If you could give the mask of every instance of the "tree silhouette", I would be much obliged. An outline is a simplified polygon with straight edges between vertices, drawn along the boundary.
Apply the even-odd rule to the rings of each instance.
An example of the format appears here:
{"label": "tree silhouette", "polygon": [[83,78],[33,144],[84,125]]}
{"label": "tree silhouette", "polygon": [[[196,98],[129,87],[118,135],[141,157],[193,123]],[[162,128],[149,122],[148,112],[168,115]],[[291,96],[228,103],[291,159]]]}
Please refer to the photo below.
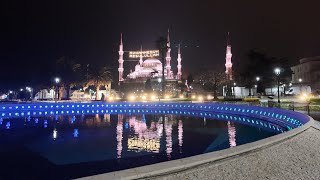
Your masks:
{"label": "tree silhouette", "polygon": [[147,79],[145,83],[145,92],[149,92],[148,93],[152,92],[153,88],[152,90],[152,86],[151,79]]}
{"label": "tree silhouette", "polygon": [[199,72],[195,77],[195,83],[199,84],[203,86],[204,90],[213,91],[214,95],[214,99],[218,99],[218,91],[221,86],[227,81],[226,76],[224,72],[218,72],[210,70],[206,70]]}
{"label": "tree silhouette", "polygon": [[[70,100],[70,88],[77,85],[79,82],[81,78],[80,72],[81,66],[81,64],[76,63],[74,59],[69,57],[63,56],[56,61],[56,75],[60,77],[61,79],[61,85],[60,83],[61,90],[60,88],[62,94],[62,91],[63,93],[62,89],[65,89],[67,94],[66,96],[68,100],[69,98]],[[60,97],[64,97],[63,96],[61,93],[61,95]]]}
{"label": "tree silhouette", "polygon": [[[276,77],[274,73],[274,69],[277,67],[281,68],[281,72],[280,77],[282,83],[286,83],[290,80],[292,72],[290,68],[290,65],[288,59],[284,58],[277,58],[268,56],[265,52],[264,52],[260,50],[254,49],[249,51],[247,55],[249,60],[249,62],[245,69],[241,72],[240,73],[244,82],[245,87],[251,89],[255,84],[259,83],[258,86],[257,92],[262,93],[266,87],[270,87],[276,83]],[[259,82],[255,81],[257,76],[261,78]],[[251,91],[249,89],[249,95],[251,95]]]}
{"label": "tree silhouette", "polygon": [[98,96],[101,86],[105,86],[104,87],[111,81],[112,81],[112,77],[111,75],[110,68],[107,66],[90,65],[90,67],[88,71],[88,80],[89,81],[85,82],[85,87],[90,87],[88,86],[93,85],[96,89],[96,99],[97,101],[100,97]]}

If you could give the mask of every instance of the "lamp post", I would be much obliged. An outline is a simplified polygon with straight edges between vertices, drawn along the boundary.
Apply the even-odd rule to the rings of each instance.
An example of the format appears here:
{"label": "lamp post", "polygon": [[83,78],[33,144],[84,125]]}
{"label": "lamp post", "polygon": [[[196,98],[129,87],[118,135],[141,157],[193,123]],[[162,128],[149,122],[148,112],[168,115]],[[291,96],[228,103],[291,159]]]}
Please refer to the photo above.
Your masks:
{"label": "lamp post", "polygon": [[302,80],[303,82],[302,78],[300,78],[298,79],[300,86],[300,94],[302,94]]}
{"label": "lamp post", "polygon": [[280,106],[280,93],[279,89],[280,81],[280,75],[281,71],[280,68],[275,68],[275,70],[274,71],[277,77],[277,86],[278,98],[278,102]]}
{"label": "lamp post", "polygon": [[159,84],[159,90],[158,98],[160,102],[160,98],[161,92],[160,90],[162,90],[162,88],[160,88],[160,83],[162,82],[162,78],[158,78],[157,80]]}
{"label": "lamp post", "polygon": [[[162,69],[162,94],[164,97],[165,91],[165,74],[164,76],[165,70],[165,54],[170,47],[170,44],[166,38],[162,37],[160,37],[157,41],[157,45],[161,53]],[[169,76],[168,73],[167,76]]]}
{"label": "lamp post", "polygon": [[258,95],[258,84],[260,80],[260,77],[258,75],[256,78],[257,83],[256,88],[256,92]]}
{"label": "lamp post", "polygon": [[235,90],[236,82],[234,82],[233,85],[233,94],[235,98]]}
{"label": "lamp post", "polygon": [[30,98],[32,101],[33,95],[33,89],[30,87],[26,87],[26,89],[30,94]]}
{"label": "lamp post", "polygon": [[56,89],[55,98],[56,96],[55,100],[56,98],[56,102],[59,98],[59,91],[58,86],[60,82],[60,78],[57,77],[53,80],[55,81]]}

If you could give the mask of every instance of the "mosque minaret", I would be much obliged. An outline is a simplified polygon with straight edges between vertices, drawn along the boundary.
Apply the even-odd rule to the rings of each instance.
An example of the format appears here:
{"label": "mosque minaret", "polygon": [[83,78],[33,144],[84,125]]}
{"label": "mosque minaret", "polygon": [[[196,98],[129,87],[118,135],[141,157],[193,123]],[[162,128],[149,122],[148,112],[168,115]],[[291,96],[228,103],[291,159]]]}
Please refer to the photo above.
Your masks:
{"label": "mosque minaret", "polygon": [[181,72],[181,66],[182,68],[181,62],[182,58],[181,57],[181,53],[180,44],[178,48],[177,67],[177,73],[175,76],[171,69],[171,57],[170,38],[169,31],[168,29],[167,40],[167,46],[168,46],[165,59],[165,69],[163,70],[162,66],[162,62],[158,59],[154,57],[150,57],[143,60],[144,56],[142,54],[142,47],[141,45],[138,63],[137,65],[136,65],[134,70],[130,70],[130,73],[126,76],[124,76],[124,70],[123,66],[124,60],[124,55],[123,44],[122,33],[121,36],[119,48],[119,60],[118,58],[119,66],[118,70],[119,74],[119,82],[125,81],[128,80],[138,80],[152,78],[162,77],[162,73],[164,73],[165,79],[172,80],[181,80],[182,73]]}

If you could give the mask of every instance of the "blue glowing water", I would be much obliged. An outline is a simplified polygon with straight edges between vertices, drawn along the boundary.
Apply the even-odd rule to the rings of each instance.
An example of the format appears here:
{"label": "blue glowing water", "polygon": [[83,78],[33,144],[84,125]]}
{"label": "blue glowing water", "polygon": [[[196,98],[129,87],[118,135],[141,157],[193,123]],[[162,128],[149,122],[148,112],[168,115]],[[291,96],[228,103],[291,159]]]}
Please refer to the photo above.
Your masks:
{"label": "blue glowing water", "polygon": [[[195,117],[165,114],[144,114],[140,113],[128,114],[97,114],[75,115],[64,115],[60,111],[59,115],[35,115],[13,118],[0,119],[0,161],[1,165],[0,174],[0,179],[65,179],[81,177],[162,162],[233,147],[239,145],[269,137],[287,130],[283,127],[269,128],[258,119],[249,118],[244,116],[232,116],[225,114],[217,114],[214,119],[200,116]],[[239,120],[248,124],[242,124],[227,120],[231,118]]]}

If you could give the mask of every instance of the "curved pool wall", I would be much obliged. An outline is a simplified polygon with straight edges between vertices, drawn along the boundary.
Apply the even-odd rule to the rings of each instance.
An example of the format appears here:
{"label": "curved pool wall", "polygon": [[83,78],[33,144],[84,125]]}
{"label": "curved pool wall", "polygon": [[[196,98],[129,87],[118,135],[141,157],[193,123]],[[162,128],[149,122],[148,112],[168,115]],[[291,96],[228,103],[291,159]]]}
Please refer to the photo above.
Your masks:
{"label": "curved pool wall", "polygon": [[[115,113],[119,114],[126,113],[143,113],[170,114],[190,116],[197,116],[227,120],[243,123],[244,124],[260,126],[266,128],[272,129],[275,131],[284,131],[281,129],[285,128],[289,130],[299,127],[305,124],[309,121],[309,117],[303,114],[297,112],[275,108],[268,108],[256,106],[252,106],[228,104],[204,103],[155,103],[133,102],[96,103],[45,103],[40,102],[36,103],[16,104],[0,104],[0,118],[10,118],[35,115],[57,115],[63,114],[67,115],[78,114],[108,113],[112,114]],[[245,116],[249,118],[240,118],[227,115],[236,115]]]}

